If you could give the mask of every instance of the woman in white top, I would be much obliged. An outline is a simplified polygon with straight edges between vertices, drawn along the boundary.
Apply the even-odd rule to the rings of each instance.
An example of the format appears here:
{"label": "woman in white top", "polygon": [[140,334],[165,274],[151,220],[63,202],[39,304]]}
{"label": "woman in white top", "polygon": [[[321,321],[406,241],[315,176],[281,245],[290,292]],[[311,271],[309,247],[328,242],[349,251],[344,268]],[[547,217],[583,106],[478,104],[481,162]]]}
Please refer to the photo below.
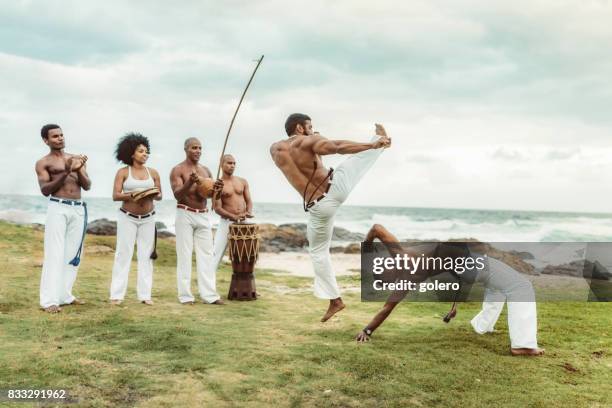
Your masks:
{"label": "woman in white top", "polygon": [[[137,296],[139,301],[148,305],[152,305],[151,295],[153,268],[153,261],[152,256],[155,243],[155,213],[153,200],[161,200],[162,196],[159,173],[154,169],[145,167],[150,148],[148,139],[139,133],[129,133],[120,139],[115,152],[117,160],[127,165],[117,171],[113,189],[113,200],[123,202],[117,216],[117,240],[110,292],[111,303],[117,305],[122,303],[127,289],[128,277],[135,242],[137,247],[138,270],[137,285]],[[138,200],[134,199],[134,193],[156,186],[160,192],[156,195],[149,196]]]}

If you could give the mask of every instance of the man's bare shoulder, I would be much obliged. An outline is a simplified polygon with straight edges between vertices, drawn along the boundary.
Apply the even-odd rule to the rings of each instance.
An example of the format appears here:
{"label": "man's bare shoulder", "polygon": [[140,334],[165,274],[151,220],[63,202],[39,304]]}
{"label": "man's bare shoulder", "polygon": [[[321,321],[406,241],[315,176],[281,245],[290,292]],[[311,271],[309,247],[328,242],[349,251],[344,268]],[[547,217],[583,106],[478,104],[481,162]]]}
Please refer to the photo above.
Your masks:
{"label": "man's bare shoulder", "polygon": [[246,179],[242,177],[234,176],[238,181],[244,185],[248,185],[248,183]]}
{"label": "man's bare shoulder", "polygon": [[176,176],[181,174],[185,172],[186,168],[185,162],[180,162],[171,169],[170,173],[170,177]]}
{"label": "man's bare shoulder", "polygon": [[287,140],[280,140],[271,144],[270,149],[270,153],[273,154],[278,151],[287,148]]}
{"label": "man's bare shoulder", "polygon": [[45,168],[52,164],[55,160],[56,162],[58,160],[50,154],[47,154],[39,159],[35,164],[35,167],[38,168],[44,167]]}

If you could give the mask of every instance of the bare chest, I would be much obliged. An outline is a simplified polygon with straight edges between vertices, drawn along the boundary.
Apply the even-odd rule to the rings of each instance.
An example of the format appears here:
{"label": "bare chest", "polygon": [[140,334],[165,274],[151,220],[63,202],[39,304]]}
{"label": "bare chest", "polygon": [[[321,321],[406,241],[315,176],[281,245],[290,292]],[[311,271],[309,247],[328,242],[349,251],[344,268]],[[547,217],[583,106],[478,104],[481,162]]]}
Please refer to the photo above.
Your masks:
{"label": "bare chest", "polygon": [[232,180],[224,183],[224,187],[222,193],[222,198],[228,198],[234,196],[242,196],[244,193],[244,184],[239,180]]}

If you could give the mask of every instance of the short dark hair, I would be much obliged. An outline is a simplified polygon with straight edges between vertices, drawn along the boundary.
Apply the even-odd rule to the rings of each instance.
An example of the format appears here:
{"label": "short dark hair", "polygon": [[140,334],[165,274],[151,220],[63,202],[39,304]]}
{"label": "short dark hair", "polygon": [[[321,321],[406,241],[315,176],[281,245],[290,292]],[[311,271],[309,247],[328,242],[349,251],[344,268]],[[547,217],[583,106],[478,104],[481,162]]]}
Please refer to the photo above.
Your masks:
{"label": "short dark hair", "polygon": [[41,129],[41,135],[42,139],[48,139],[48,132],[53,129],[59,129],[60,127],[59,125],[55,124],[45,124]]}
{"label": "short dark hair", "polygon": [[306,121],[312,119],[308,115],[300,113],[294,113],[289,115],[285,123],[285,129],[288,136],[291,136],[295,131],[298,124],[305,126]]}
{"label": "short dark hair", "polygon": [[149,153],[150,151],[150,146],[148,138],[139,133],[130,132],[123,136],[119,141],[116,147],[115,154],[117,160],[127,165],[133,165],[133,155],[139,145],[144,145]]}

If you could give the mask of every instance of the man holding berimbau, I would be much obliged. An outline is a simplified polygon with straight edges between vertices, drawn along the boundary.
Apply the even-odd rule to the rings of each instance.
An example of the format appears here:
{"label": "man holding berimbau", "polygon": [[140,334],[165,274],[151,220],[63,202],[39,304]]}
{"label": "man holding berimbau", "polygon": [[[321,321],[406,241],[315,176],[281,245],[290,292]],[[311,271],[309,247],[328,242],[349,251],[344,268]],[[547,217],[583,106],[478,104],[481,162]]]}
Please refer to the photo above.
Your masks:
{"label": "man holding berimbau", "polygon": [[194,305],[194,297],[191,291],[191,280],[192,254],[195,247],[198,290],[203,303],[219,305],[224,304],[216,290],[216,271],[213,267],[213,239],[207,199],[223,188],[223,180],[218,180],[212,185],[212,174],[208,168],[199,163],[202,153],[202,144],[199,139],[192,137],[184,141],[185,160],[175,166],[172,170],[170,176],[171,187],[177,202],[175,225],[176,234],[177,276],[178,297],[181,304]]}

